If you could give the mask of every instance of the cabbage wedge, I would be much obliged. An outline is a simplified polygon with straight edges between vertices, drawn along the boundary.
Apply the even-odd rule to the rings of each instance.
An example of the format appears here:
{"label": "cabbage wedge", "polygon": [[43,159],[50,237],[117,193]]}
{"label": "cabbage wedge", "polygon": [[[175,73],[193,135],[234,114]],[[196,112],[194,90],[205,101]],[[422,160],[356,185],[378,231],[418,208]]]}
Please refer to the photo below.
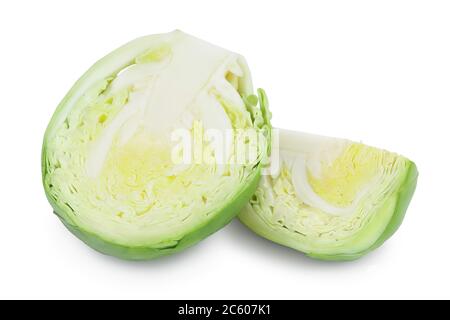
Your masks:
{"label": "cabbage wedge", "polygon": [[[249,70],[243,57],[178,31],[165,34],[153,35],[137,39],[114,51],[97,62],[78,80],[59,105],[52,118],[45,134],[42,153],[42,170],[45,192],[56,214],[70,231],[91,247],[103,253],[125,259],[144,260],[174,253],[192,245],[221,228],[233,219],[255,191],[268,150],[264,143],[256,148],[256,156],[244,162],[233,161],[237,142],[244,130],[253,130],[268,136],[270,114],[263,104],[265,94],[259,90],[260,98],[254,96]],[[180,131],[200,140],[208,130],[230,134],[232,138],[223,144],[226,154],[219,160],[211,139],[199,149],[192,145],[194,159],[179,154],[175,133]]]}
{"label": "cabbage wedge", "polygon": [[279,164],[272,174],[263,176],[256,192],[239,216],[240,220],[249,228],[261,236],[279,244],[298,250],[313,258],[324,260],[354,260],[378,247],[394,233],[400,225],[416,186],[418,171],[413,162],[399,155],[351,141],[284,130],[279,131]]}

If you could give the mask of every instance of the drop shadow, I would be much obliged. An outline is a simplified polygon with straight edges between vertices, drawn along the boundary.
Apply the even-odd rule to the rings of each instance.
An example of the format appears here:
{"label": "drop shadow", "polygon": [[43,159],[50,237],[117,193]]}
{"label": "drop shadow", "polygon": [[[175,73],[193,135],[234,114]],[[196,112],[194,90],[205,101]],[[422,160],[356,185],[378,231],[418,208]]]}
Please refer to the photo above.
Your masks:
{"label": "drop shadow", "polygon": [[190,260],[192,261],[197,259],[201,260],[215,252],[216,236],[221,232],[225,232],[227,241],[240,248],[258,253],[269,261],[275,260],[284,262],[292,266],[325,271],[330,270],[341,270],[358,269],[376,264],[376,261],[379,261],[379,257],[385,249],[381,248],[355,261],[324,261],[310,258],[302,253],[290,248],[283,246],[261,237],[254,233],[245,226],[238,219],[234,219],[229,225],[191,247],[175,254],[160,257],[152,260],[140,261],[125,260],[103,254],[92,249],[74,237],[74,241],[77,241],[91,255],[92,259],[97,259],[108,264],[123,268],[132,268],[137,271],[154,271],[174,269]]}
{"label": "drop shadow", "polygon": [[354,261],[324,261],[311,258],[302,253],[290,248],[280,245],[257,235],[240,222],[240,221],[236,219],[226,228],[226,232],[231,236],[228,237],[236,246],[245,247],[267,257],[270,260],[284,261],[289,264],[297,266],[324,270],[359,269],[363,266],[366,267],[374,264],[383,249],[382,247],[373,252]]}
{"label": "drop shadow", "polygon": [[202,241],[189,248],[177,253],[148,260],[126,260],[104,254],[89,247],[80,241],[80,245],[83,245],[90,253],[93,259],[98,259],[108,264],[111,264],[120,268],[132,268],[138,271],[148,270],[155,271],[173,269],[182,264],[186,263],[187,260],[204,259],[206,255],[214,251],[214,240],[212,239],[215,235],[211,235]]}

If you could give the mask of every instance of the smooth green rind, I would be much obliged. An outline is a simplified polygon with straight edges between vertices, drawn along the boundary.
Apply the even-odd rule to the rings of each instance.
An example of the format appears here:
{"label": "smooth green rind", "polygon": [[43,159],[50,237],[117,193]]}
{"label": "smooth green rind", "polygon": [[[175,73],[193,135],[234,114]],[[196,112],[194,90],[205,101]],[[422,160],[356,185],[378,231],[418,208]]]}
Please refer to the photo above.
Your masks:
{"label": "smooth green rind", "polygon": [[[379,247],[394,234],[401,224],[416,187],[418,175],[418,171],[415,163],[409,160],[409,165],[404,176],[403,180],[400,184],[397,191],[385,200],[385,205],[390,206],[394,201],[394,207],[389,219],[386,224],[382,224],[382,218],[380,224],[385,226],[383,230],[369,230],[373,233],[365,234],[364,228],[357,233],[355,239],[333,249],[340,252],[335,254],[328,253],[326,254],[312,251],[305,251],[299,248],[297,240],[286,238],[286,236],[273,229],[262,219],[259,216],[249,204],[243,210],[238,217],[241,222],[251,230],[260,236],[274,242],[291,248],[298,251],[302,252],[309,257],[320,260],[333,261],[348,261],[355,260],[363,256]],[[361,239],[370,244],[365,248],[355,252],[355,247],[360,245]],[[379,217],[386,208],[382,205],[378,212],[373,213],[373,217]],[[373,236],[374,232],[378,236],[372,240],[368,239]],[[365,229],[367,230],[375,227],[369,224]]]}
{"label": "smooth green rind", "polygon": [[403,182],[395,195],[396,199],[396,206],[393,214],[386,228],[380,237],[375,242],[375,243],[365,250],[357,253],[349,254],[327,255],[311,253],[306,253],[307,256],[315,259],[333,261],[350,261],[355,260],[378,248],[396,232],[402,223],[408,207],[416,188],[418,176],[418,172],[417,167],[414,162],[410,161],[408,172]]}
{"label": "smooth green rind", "polygon": [[254,193],[258,185],[260,176],[260,168],[257,168],[250,178],[248,184],[226,204],[221,209],[214,213],[214,217],[203,224],[194,231],[187,234],[182,238],[176,241],[176,245],[172,245],[168,247],[147,247],[143,246],[129,247],[107,241],[94,234],[85,231],[68,221],[67,217],[59,207],[50,199],[49,200],[54,208],[56,214],[67,228],[70,231],[77,237],[89,246],[99,252],[127,260],[147,260],[169,255],[179,252],[197,243],[225,226],[237,215],[248,200]]}

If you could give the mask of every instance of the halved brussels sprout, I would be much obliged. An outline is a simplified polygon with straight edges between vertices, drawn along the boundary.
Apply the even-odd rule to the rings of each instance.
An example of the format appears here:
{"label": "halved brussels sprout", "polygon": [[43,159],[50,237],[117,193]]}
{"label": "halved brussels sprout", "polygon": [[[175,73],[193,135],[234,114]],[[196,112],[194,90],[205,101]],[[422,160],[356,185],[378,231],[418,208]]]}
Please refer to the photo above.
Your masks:
{"label": "halved brussels sprout", "polygon": [[394,233],[402,222],[406,210],[415,189],[418,174],[415,163],[399,155],[350,141],[283,130],[279,130],[280,156],[279,169],[273,175],[263,176],[255,194],[240,214],[239,219],[254,232],[272,241],[303,252],[314,258],[326,260],[353,260],[378,247]]}
{"label": "halved brussels sprout", "polygon": [[[44,139],[42,158],[43,180],[47,196],[56,213],[69,230],[91,247],[103,253],[126,259],[148,259],[173,253],[192,245],[227,224],[239,211],[254,192],[260,176],[261,167],[269,149],[258,143],[255,157],[241,162],[235,160],[237,143],[243,141],[246,130],[253,130],[266,136],[269,129],[269,114],[264,106],[258,107],[258,98],[252,95],[252,86],[248,67],[243,57],[175,30],[167,34],[153,35],[137,39],[114,51],[93,65],[76,83],[59,105],[47,129]],[[226,152],[220,159],[215,151],[213,139],[202,141],[209,129],[232,137],[221,145]],[[180,132],[189,134],[193,139],[194,159],[181,155],[177,136]],[[204,143],[197,148],[197,139]]]}

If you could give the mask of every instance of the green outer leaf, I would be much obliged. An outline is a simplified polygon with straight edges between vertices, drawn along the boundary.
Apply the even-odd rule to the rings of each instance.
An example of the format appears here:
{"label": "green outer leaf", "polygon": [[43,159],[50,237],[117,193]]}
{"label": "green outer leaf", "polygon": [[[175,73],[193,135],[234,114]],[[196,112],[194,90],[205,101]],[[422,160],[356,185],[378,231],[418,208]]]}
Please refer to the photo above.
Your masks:
{"label": "green outer leaf", "polygon": [[205,222],[194,231],[187,234],[174,245],[166,247],[149,247],[141,246],[133,247],[125,246],[105,240],[98,236],[88,232],[71,223],[67,218],[63,210],[59,208],[49,197],[49,201],[52,205],[55,213],[69,230],[77,237],[92,248],[102,253],[124,259],[129,260],[146,260],[168,255],[181,251],[195,244],[228,224],[240,211],[254,193],[258,185],[261,171],[258,166],[249,178],[248,184],[219,210],[215,212],[213,218]]}
{"label": "green outer leaf", "polygon": [[258,99],[260,103],[260,106],[264,122],[270,130],[272,127],[270,121],[272,116],[270,111],[269,108],[269,104],[268,100],[267,95],[264,89],[260,88],[259,87],[257,91],[258,93]]}
{"label": "green outer leaf", "polygon": [[358,253],[352,254],[326,255],[310,253],[306,253],[309,257],[322,260],[337,261],[348,261],[355,260],[378,248],[396,232],[400,226],[404,218],[405,214],[416,188],[418,176],[418,172],[417,167],[414,162],[411,161],[405,178],[396,194],[396,206],[393,214],[386,228],[380,237],[376,240],[374,244],[365,250]]}
{"label": "green outer leaf", "polygon": [[[418,176],[418,171],[414,162],[410,161],[408,169],[404,179],[396,193],[391,196],[386,202],[395,200],[395,205],[391,217],[386,225],[384,230],[380,230],[379,236],[365,249],[357,252],[352,252],[352,243],[348,243],[344,247],[340,248],[340,251],[348,249],[349,253],[329,254],[310,252],[303,252],[308,256],[315,259],[333,261],[349,261],[357,259],[379,247],[394,234],[401,224],[405,215],[407,208],[414,193],[416,187]],[[295,245],[289,244],[293,241],[283,241],[283,237],[278,235],[279,234],[264,223],[248,204],[238,217],[241,222],[258,235],[276,243],[290,247],[296,250]],[[359,237],[364,236],[362,233]]]}

